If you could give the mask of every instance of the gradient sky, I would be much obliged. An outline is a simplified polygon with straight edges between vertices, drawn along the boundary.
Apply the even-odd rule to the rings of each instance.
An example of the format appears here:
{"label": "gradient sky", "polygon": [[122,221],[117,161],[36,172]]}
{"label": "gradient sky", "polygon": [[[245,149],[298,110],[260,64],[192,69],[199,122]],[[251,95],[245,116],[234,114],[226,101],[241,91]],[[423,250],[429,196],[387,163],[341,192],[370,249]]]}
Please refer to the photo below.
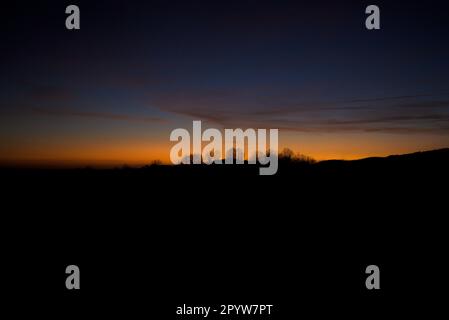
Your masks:
{"label": "gradient sky", "polygon": [[[203,120],[207,126],[222,128],[280,128],[280,147],[286,146],[320,160],[334,158],[351,159],[449,147],[449,9],[445,1],[314,1],[312,6],[304,1],[185,1],[30,1],[26,3],[2,5],[0,69],[0,161],[13,163],[142,164],[157,158],[168,162],[170,148],[169,133],[177,127],[191,128],[192,120]],[[81,31],[65,30],[65,7],[70,4],[78,4],[81,11]],[[381,30],[369,31],[365,28],[365,9],[368,4],[378,4],[381,10]]]}

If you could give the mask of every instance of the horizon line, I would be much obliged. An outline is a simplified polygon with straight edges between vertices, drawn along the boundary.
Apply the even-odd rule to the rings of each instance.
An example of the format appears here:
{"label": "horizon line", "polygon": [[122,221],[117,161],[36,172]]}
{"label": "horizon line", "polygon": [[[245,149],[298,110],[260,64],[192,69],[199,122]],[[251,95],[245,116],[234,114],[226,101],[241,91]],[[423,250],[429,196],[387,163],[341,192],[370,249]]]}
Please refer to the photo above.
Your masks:
{"label": "horizon line", "polygon": [[[110,159],[98,160],[70,159],[62,159],[58,160],[54,159],[0,159],[0,168],[7,168],[52,169],[82,169],[86,168],[99,169],[113,169],[126,167],[133,168],[140,168],[153,165],[168,166],[174,166],[176,165],[168,161],[162,161],[159,159],[152,159],[145,161],[126,161]],[[299,155],[308,157],[318,162],[316,163],[330,161],[353,161],[376,158],[386,158],[394,156],[409,155],[426,152],[449,150],[449,145],[448,147],[435,149],[422,150],[400,154],[391,154],[384,156],[370,156],[351,159],[333,158],[317,160],[310,156],[302,154]]]}

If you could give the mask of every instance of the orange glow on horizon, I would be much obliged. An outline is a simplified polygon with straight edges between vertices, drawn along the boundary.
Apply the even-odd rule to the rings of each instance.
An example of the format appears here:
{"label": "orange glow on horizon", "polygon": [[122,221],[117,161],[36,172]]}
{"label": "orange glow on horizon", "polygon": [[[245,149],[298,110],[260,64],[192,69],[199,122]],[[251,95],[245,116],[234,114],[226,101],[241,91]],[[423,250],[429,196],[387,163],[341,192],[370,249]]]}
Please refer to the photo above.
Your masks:
{"label": "orange glow on horizon", "polygon": [[[165,164],[170,164],[169,155],[172,144],[161,144],[156,145],[144,144],[108,146],[91,145],[62,148],[51,148],[35,150],[30,149],[14,150],[17,152],[9,153],[10,157],[4,157],[0,159],[0,163],[8,165],[20,166],[53,167],[83,167],[88,166],[102,168],[108,168],[126,165],[137,167],[149,164],[153,161],[158,160]],[[316,145],[293,143],[280,143],[279,147],[279,151],[286,147],[305,155],[310,156],[318,161],[334,159],[352,160],[376,156],[380,157],[395,154],[400,154],[446,147],[448,145],[434,146],[430,146],[426,148],[416,148],[404,146],[401,148],[396,147],[392,148],[385,146],[382,149],[375,145],[366,146],[362,149],[351,148],[351,144],[348,140],[338,145],[333,145],[330,149],[325,145]]]}
{"label": "orange glow on horizon", "polygon": [[[149,164],[153,161],[158,160],[166,164],[170,163],[169,155],[171,148],[176,143],[169,141],[169,131],[162,130],[151,136],[145,137],[134,135],[125,138],[118,136],[84,138],[76,137],[59,137],[52,139],[40,139],[15,141],[11,140],[0,144],[0,164],[17,166],[62,167],[116,167],[124,165],[135,166],[141,166]],[[280,132],[279,143],[279,151],[286,147],[301,154],[309,156],[319,161],[333,159],[351,160],[377,156],[381,157],[396,154],[402,154],[449,147],[449,141],[445,135],[395,135],[366,133],[350,134],[300,134],[292,132]]]}

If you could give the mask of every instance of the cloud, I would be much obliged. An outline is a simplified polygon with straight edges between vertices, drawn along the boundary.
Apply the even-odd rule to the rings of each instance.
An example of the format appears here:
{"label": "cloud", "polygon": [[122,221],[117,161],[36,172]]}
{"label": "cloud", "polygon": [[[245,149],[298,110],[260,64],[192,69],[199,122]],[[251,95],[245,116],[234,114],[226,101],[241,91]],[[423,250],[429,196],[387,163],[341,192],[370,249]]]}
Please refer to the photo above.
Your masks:
{"label": "cloud", "polygon": [[386,126],[366,127],[356,126],[352,126],[334,127],[330,126],[318,127],[306,127],[306,128],[291,126],[292,127],[284,126],[279,126],[278,129],[282,131],[298,132],[303,133],[352,133],[356,132],[375,133],[403,134],[449,134],[449,126],[433,127],[431,128],[425,127],[419,128],[421,127],[408,126],[404,127]]}
{"label": "cloud", "polygon": [[[264,110],[256,111],[255,114],[260,115],[287,115],[310,112],[339,111],[361,111],[368,110],[391,109],[426,109],[430,110],[432,109],[449,108],[449,100],[438,100],[416,101],[408,101],[400,103],[396,103],[384,104],[387,102],[414,98],[433,97],[430,95],[413,95],[408,96],[401,96],[378,98],[362,99],[346,100],[330,102],[313,102],[298,104],[293,104]],[[374,102],[378,102],[378,104],[374,104]],[[351,105],[357,103],[357,105]]]}
{"label": "cloud", "polygon": [[69,109],[62,109],[40,108],[31,108],[32,111],[39,114],[54,116],[67,116],[76,117],[93,118],[113,120],[128,121],[134,122],[153,123],[159,123],[166,122],[166,120],[162,118],[155,117],[137,116],[124,114],[120,114],[104,112],[88,112],[80,111]]}
{"label": "cloud", "polygon": [[329,120],[326,124],[335,125],[343,125],[352,124],[352,125],[356,124],[360,125],[361,124],[368,124],[387,123],[391,123],[407,121],[449,121],[449,115],[435,114],[433,115],[406,116],[402,115],[372,118],[359,119],[343,120]]}
{"label": "cloud", "polygon": [[[165,100],[161,97],[156,103],[162,110],[195,119],[212,122],[225,127],[237,127],[278,128],[285,131],[326,133],[345,132],[379,132],[400,134],[417,133],[449,133],[449,100],[441,99],[432,99],[437,96],[425,94],[394,96],[377,98],[355,99],[326,102],[298,103],[282,103],[282,100],[286,101],[289,97],[267,97],[263,110],[251,99],[237,99],[243,96],[241,92],[223,95],[218,92],[207,92],[203,95],[196,92],[172,96]],[[245,109],[245,102],[249,103]]]}
{"label": "cloud", "polygon": [[418,133],[438,133],[449,134],[449,114],[423,114],[421,115],[396,115],[380,116],[374,117],[370,115],[364,115],[360,117],[351,116],[344,119],[327,119],[329,118],[311,120],[307,118],[300,119],[289,118],[291,119],[277,119],[271,121],[271,125],[285,131],[324,133],[351,132],[377,132],[401,134]]}
{"label": "cloud", "polygon": [[434,95],[426,94],[418,94],[416,95],[410,95],[394,96],[375,98],[355,99],[343,101],[342,102],[350,103],[369,102],[389,101],[398,100],[402,100],[406,99],[415,98],[430,97]]}

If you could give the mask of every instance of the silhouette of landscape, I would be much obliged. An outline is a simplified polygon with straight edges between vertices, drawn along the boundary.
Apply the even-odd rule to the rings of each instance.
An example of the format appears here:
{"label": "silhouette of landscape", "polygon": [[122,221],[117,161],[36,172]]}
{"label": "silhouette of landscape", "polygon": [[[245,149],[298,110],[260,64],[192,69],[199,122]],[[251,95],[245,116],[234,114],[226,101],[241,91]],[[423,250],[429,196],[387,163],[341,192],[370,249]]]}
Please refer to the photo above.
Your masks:
{"label": "silhouette of landscape", "polygon": [[[385,157],[372,157],[355,160],[331,160],[317,161],[311,157],[294,152],[290,149],[284,148],[279,154],[278,172],[274,176],[293,176],[310,179],[323,179],[343,176],[356,179],[403,177],[422,177],[429,174],[444,174],[448,171],[449,155],[449,148],[398,155],[392,155]],[[184,177],[194,176],[198,177],[220,175],[227,177],[238,176],[258,176],[260,164],[248,164],[247,160],[242,164],[227,165],[223,164],[190,164],[170,165],[164,164],[156,159],[148,165],[136,167],[126,165],[108,169],[97,169],[93,167],[85,167],[65,169],[57,168],[43,168],[4,166],[0,169],[4,177],[43,175],[55,176],[60,175],[73,176],[110,177],[116,176],[143,177]]]}
{"label": "silhouette of landscape", "polygon": [[[429,283],[437,280],[427,263],[432,258],[436,265],[445,247],[446,225],[443,221],[448,178],[449,148],[403,155],[347,161],[335,160],[318,162],[289,152],[281,154],[278,173],[272,176],[260,176],[257,165],[162,165],[158,163],[139,168],[124,167],[113,169],[41,169],[5,168],[1,170],[2,183],[9,187],[2,194],[13,218],[13,224],[18,226],[14,236],[33,240],[24,241],[19,254],[25,253],[34,259],[61,259],[68,262],[75,255],[83,258],[84,264],[104,269],[104,259],[110,259],[108,264],[119,263],[132,283],[142,283],[135,275],[136,265],[146,271],[149,265],[157,269],[156,274],[170,273],[170,283],[178,285],[176,293],[189,295],[198,282],[206,292],[214,292],[216,266],[220,266],[221,289],[230,291],[243,282],[255,292],[280,292],[285,284],[293,281],[318,295],[323,290],[333,290],[334,286],[328,287],[329,277],[333,275],[336,288],[350,284],[357,290],[364,268],[373,261],[385,267],[385,280],[390,272],[400,272],[409,261],[428,275]],[[394,288],[402,288],[408,285],[406,278],[394,281]],[[322,274],[324,277],[303,277],[308,274]],[[260,281],[269,271],[271,276],[265,281]],[[329,272],[335,268],[341,272],[336,275]],[[223,259],[223,252],[233,258]],[[25,218],[16,212],[27,213]]]}
{"label": "silhouette of landscape", "polygon": [[[316,205],[326,199],[326,205],[330,205],[333,201],[338,203],[338,210],[354,213],[359,210],[357,204],[364,208],[368,202],[380,206],[377,213],[388,214],[392,204],[404,206],[400,209],[391,209],[401,213],[411,210],[416,199],[423,200],[428,211],[432,205],[438,206],[436,199],[443,199],[446,190],[445,185],[449,177],[449,148],[437,150],[354,160],[338,160],[318,161],[306,156],[296,154],[287,149],[280,152],[277,174],[271,176],[259,176],[259,165],[245,163],[237,165],[214,164],[166,165],[156,162],[146,166],[133,168],[128,166],[110,169],[79,168],[73,169],[5,168],[0,170],[3,182],[7,185],[12,198],[41,200],[48,198],[64,205],[75,201],[84,203],[88,206],[101,203],[104,207],[99,211],[114,210],[114,202],[117,198],[126,203],[139,203],[140,207],[145,207],[147,201],[151,205],[171,204],[182,208],[183,198],[185,203],[190,203],[199,197],[205,206],[216,207],[216,202],[229,201],[233,203],[243,203],[249,208],[245,211],[282,213],[293,212],[297,205],[310,208],[311,213]],[[231,215],[241,211],[230,211]],[[409,205],[410,209],[403,209]]]}

